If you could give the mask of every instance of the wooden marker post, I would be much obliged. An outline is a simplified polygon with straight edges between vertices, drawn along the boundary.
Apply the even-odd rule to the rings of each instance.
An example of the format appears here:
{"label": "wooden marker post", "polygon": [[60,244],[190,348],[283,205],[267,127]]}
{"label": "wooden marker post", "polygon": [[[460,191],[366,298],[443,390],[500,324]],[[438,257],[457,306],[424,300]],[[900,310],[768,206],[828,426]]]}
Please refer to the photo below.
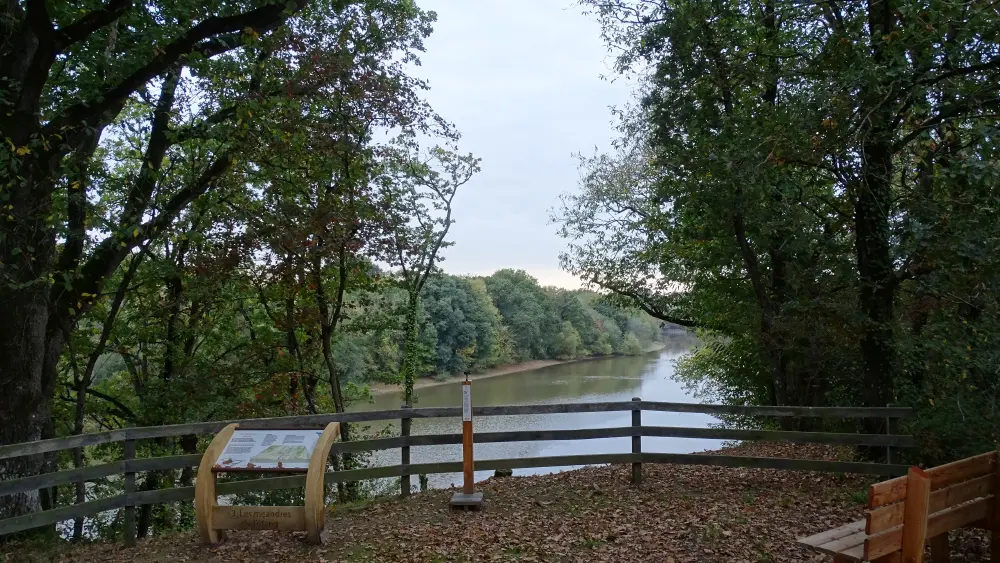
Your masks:
{"label": "wooden marker post", "polygon": [[[320,543],[326,509],[324,479],[327,460],[332,444],[340,435],[340,423],[334,422],[321,429],[247,429],[231,423],[217,434],[203,455],[199,465],[195,487],[195,508],[198,531],[203,542],[213,544],[223,540],[227,529],[294,530],[307,530],[309,543]],[[217,472],[237,472],[306,473],[305,506],[220,506],[217,499],[216,480]]]}
{"label": "wooden marker post", "polygon": [[471,383],[466,375],[466,379],[462,384],[462,403],[463,453],[463,492],[454,494],[450,503],[452,507],[462,507],[466,509],[479,508],[483,501],[483,494],[474,492],[473,430],[472,417]]}
{"label": "wooden marker post", "polygon": [[463,493],[467,495],[473,494],[474,490],[474,471],[473,448],[472,412],[471,405],[471,382],[467,379],[462,383],[463,407],[463,420],[462,424],[463,432]]}

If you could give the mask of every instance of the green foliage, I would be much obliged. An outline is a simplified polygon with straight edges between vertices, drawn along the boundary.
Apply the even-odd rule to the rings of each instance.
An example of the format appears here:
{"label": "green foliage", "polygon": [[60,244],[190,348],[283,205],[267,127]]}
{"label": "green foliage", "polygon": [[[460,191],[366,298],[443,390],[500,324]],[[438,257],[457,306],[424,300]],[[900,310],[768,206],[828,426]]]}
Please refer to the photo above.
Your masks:
{"label": "green foliage", "polygon": [[[660,2],[586,0],[583,4],[601,22],[606,41],[620,49],[619,71],[639,75],[638,104],[620,111],[620,135],[611,153],[581,159],[581,190],[566,196],[555,217],[569,245],[562,262],[572,273],[663,320],[700,328],[704,345],[679,366],[679,374],[705,398],[739,404],[909,405],[918,415],[907,427],[921,442],[912,460],[933,464],[993,448],[1000,432],[997,410],[1000,261],[995,217],[1000,205],[996,108],[1000,96],[999,19],[988,5],[916,2],[824,3],[671,0]],[[640,338],[642,331],[600,311]],[[869,421],[865,430],[884,431],[879,421]]]}
{"label": "green foliage", "polygon": [[552,351],[556,358],[563,359],[572,359],[577,357],[580,353],[582,349],[582,341],[579,333],[569,321],[563,321],[559,331],[556,334],[552,343]]}
{"label": "green foliage", "polygon": [[643,353],[643,348],[637,336],[632,332],[628,332],[623,339],[621,347],[621,353],[625,355],[637,355]]}
{"label": "green foliage", "polygon": [[552,303],[534,278],[523,271],[501,270],[485,279],[486,287],[505,324],[510,330],[516,344],[517,358],[523,360],[547,357],[549,353],[546,336],[557,332],[556,317],[552,310]]}

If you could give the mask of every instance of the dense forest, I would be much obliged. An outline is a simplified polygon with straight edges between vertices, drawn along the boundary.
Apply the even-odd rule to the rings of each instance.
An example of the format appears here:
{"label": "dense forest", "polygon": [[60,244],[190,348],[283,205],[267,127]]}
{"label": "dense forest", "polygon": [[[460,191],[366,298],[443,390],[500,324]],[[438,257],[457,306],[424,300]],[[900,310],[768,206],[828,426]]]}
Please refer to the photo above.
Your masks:
{"label": "dense forest", "polygon": [[[1000,260],[998,130],[1000,99],[1000,16],[994,3],[901,1],[837,2],[583,0],[586,11],[602,23],[605,40],[617,56],[617,70],[639,83],[634,105],[619,111],[621,135],[612,152],[582,158],[583,190],[567,195],[556,216],[570,245],[562,260],[567,269],[664,319],[700,330],[704,344],[681,368],[682,376],[711,401],[764,405],[907,405],[918,413],[905,429],[919,438],[914,460],[933,464],[994,448],[1000,434]],[[885,431],[879,421],[872,421],[869,431]]]}
{"label": "dense forest", "polygon": [[[334,411],[331,379],[326,369],[320,326],[300,324],[288,325],[243,271],[236,270],[222,287],[212,288],[195,267],[174,272],[185,289],[173,330],[170,313],[148,314],[163,307],[164,281],[159,270],[150,259],[138,269],[132,283],[138,288],[124,299],[108,340],[114,344],[95,359],[85,392],[90,398],[85,410],[88,430],[203,420]],[[660,339],[662,323],[645,314],[610,304],[597,293],[542,287],[524,271],[501,270],[488,277],[429,276],[417,306],[416,373],[418,377],[451,376],[536,359],[568,360],[589,356],[640,354]],[[345,404],[368,399],[369,383],[401,383],[400,369],[405,351],[407,296],[401,277],[388,272],[381,287],[346,292],[342,328],[330,343],[335,375],[343,389]],[[55,419],[57,434],[72,434],[76,403],[72,383],[73,374],[93,358],[93,340],[104,327],[97,324],[82,332],[72,351],[85,350],[90,356],[68,356],[64,370],[62,416]],[[293,317],[314,306],[309,295],[301,302],[291,304]],[[175,339],[181,345],[173,355],[166,343]],[[169,360],[170,375],[162,376]]]}

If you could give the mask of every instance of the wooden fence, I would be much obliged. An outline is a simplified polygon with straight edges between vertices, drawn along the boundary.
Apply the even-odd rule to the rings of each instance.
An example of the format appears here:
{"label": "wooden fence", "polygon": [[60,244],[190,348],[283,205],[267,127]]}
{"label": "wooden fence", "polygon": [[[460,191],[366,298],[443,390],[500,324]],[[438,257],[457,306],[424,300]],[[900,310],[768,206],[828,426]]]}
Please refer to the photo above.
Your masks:
{"label": "wooden fence", "polygon": [[[136,440],[213,434],[232,421],[259,428],[321,426],[331,422],[358,422],[400,419],[401,436],[333,444],[332,453],[362,452],[400,448],[402,464],[325,473],[326,484],[401,476],[401,495],[409,495],[411,475],[462,472],[462,461],[410,464],[410,447],[461,443],[462,434],[410,435],[411,420],[416,418],[461,417],[461,407],[403,408],[396,410],[284,417],[130,428],[19,444],[0,446],[0,460],[123,441],[123,459],[109,463],[48,473],[0,482],[0,496],[123,475],[123,494],[0,520],[0,536],[112,510],[124,509],[125,544],[134,545],[136,532],[135,506],[193,500],[194,486],[145,491],[135,490],[136,473],[196,467],[202,454],[136,458]],[[477,443],[590,439],[632,437],[632,453],[574,455],[504,459],[476,460],[476,470],[488,470],[597,464],[632,464],[632,482],[641,482],[641,463],[665,463],[889,475],[905,475],[908,466],[881,463],[831,461],[697,454],[650,453],[642,451],[641,437],[666,437],[871,446],[890,448],[912,446],[912,437],[904,435],[642,426],[642,411],[676,412],[763,417],[813,417],[843,419],[876,418],[885,420],[911,417],[911,409],[898,407],[872,408],[838,407],[754,407],[641,401],[637,399],[620,402],[474,407],[474,416],[487,416],[632,411],[631,426],[589,429],[488,432],[475,433]],[[304,487],[305,474],[218,484],[218,494],[226,495]]]}

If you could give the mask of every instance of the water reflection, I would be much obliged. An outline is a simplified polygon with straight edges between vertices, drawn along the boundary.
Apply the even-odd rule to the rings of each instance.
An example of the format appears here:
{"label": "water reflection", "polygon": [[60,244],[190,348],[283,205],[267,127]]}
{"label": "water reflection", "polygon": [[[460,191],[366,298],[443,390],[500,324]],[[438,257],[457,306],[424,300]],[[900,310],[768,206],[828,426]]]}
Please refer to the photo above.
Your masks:
{"label": "water reflection", "polygon": [[[674,337],[661,352],[635,357],[622,357],[585,361],[477,380],[473,384],[473,404],[478,405],[507,405],[582,402],[626,401],[636,396],[649,401],[694,402],[679,383],[673,380],[674,362],[689,350],[694,342],[690,337]],[[587,413],[478,417],[474,421],[476,432],[489,432],[550,429],[554,430],[627,426],[631,424],[631,412]],[[474,444],[475,459],[490,459],[607,453],[624,453],[632,450],[629,437],[587,440]],[[719,440],[644,437],[643,452],[686,453],[719,447]],[[417,389],[417,407],[459,406],[461,402],[461,385],[453,383]],[[643,412],[643,424],[662,426],[706,427],[715,420],[712,416],[690,413],[665,413]],[[461,445],[415,446],[410,451],[413,464],[461,460]],[[458,433],[462,430],[460,418],[414,419],[412,434]],[[401,399],[396,393],[377,396],[374,403],[358,405],[353,410],[387,410],[399,407]],[[429,475],[431,487],[446,487],[460,483],[461,474]],[[377,452],[374,462],[378,465],[400,464],[400,450]],[[550,473],[571,467],[517,469],[515,475]],[[476,480],[486,479],[492,472],[476,471]],[[398,433],[398,421],[394,421],[392,430]]]}

